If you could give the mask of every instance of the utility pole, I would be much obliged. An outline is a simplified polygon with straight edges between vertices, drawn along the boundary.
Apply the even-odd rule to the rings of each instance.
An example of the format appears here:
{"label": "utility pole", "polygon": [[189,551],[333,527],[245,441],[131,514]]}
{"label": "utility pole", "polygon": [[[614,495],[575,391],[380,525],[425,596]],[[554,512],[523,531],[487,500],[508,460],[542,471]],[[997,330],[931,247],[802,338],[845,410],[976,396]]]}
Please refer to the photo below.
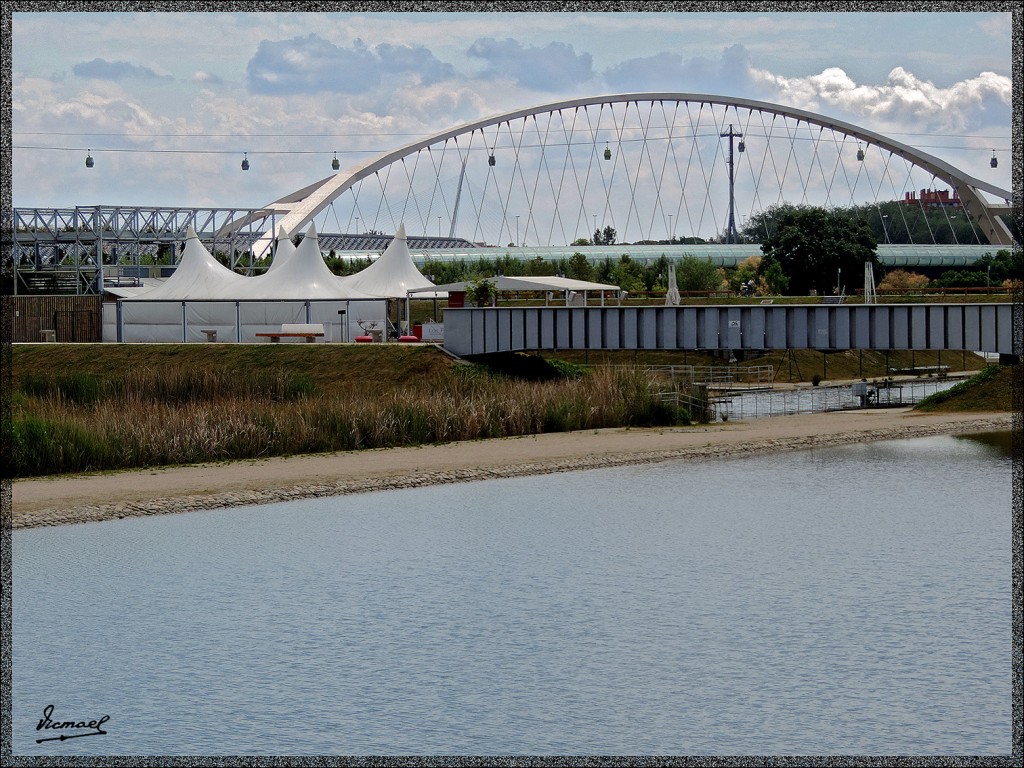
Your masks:
{"label": "utility pole", "polygon": [[[733,130],[733,124],[730,124],[727,132],[720,133],[720,137],[729,139],[728,167],[729,171],[729,213],[726,231],[726,243],[734,243],[738,242],[738,235],[735,227],[734,204],[734,165],[733,142],[733,138],[742,138],[743,134]],[[742,140],[740,143],[740,151],[742,152],[744,147]]]}

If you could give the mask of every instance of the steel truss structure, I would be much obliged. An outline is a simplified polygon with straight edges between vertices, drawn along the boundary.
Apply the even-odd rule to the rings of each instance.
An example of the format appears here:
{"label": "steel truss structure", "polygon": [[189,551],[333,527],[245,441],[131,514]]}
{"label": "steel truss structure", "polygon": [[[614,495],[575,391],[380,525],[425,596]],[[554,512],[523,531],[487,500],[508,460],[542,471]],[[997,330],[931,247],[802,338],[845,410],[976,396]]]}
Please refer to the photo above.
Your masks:
{"label": "steel truss structure", "polygon": [[276,216],[273,212],[233,208],[177,208],[122,206],[88,206],[65,209],[14,208],[5,231],[5,267],[12,265],[13,294],[55,293],[99,294],[104,284],[128,284],[140,278],[144,264],[147,277],[151,271],[148,266],[173,268],[183,247],[187,228],[192,226],[208,248],[229,267],[243,272],[252,267],[249,257],[251,241],[261,235],[263,229],[240,228],[228,234],[218,234],[224,223],[240,217],[263,213],[273,222]]}

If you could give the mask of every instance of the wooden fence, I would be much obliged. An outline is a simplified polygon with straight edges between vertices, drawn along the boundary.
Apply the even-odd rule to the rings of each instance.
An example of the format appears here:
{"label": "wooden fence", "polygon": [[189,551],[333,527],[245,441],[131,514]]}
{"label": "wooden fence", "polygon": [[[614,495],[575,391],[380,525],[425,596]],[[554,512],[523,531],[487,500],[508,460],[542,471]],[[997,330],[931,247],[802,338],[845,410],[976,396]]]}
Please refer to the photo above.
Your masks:
{"label": "wooden fence", "polygon": [[51,340],[64,343],[102,342],[102,298],[98,296],[69,296],[5,296],[5,304],[11,314],[11,341],[15,343],[40,342]]}

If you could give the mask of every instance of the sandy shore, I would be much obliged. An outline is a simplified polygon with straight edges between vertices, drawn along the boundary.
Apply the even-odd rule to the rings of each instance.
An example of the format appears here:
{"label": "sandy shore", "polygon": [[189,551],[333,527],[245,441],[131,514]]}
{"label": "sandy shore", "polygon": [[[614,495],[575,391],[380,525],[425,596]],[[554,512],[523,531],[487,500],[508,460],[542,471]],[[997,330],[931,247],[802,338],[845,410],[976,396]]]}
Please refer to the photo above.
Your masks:
{"label": "sandy shore", "polygon": [[13,483],[12,528],[59,525],[136,516],[258,504],[297,499],[507,477],[531,475],[679,459],[693,460],[943,434],[958,434],[1011,429],[1012,413],[923,414],[906,409],[853,411],[781,417],[689,427],[599,430],[394,449],[328,454],[44,479],[17,480]]}

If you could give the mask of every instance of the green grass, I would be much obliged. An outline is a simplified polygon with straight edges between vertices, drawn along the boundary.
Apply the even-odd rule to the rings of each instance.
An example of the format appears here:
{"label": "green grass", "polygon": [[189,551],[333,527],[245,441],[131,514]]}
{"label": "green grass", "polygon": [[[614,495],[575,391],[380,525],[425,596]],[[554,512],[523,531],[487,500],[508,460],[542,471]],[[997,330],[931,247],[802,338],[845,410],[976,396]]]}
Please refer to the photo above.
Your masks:
{"label": "green grass", "polygon": [[169,465],[328,451],[377,448],[605,427],[679,424],[686,414],[661,403],[648,375],[640,368],[606,367],[584,372],[568,364],[544,365],[549,374],[538,381],[457,363],[433,347],[407,348],[396,345],[361,347],[222,345],[92,345],[86,351],[74,344],[16,348],[13,356],[12,463],[14,477]]}
{"label": "green grass", "polygon": [[917,404],[914,409],[927,412],[993,412],[1014,410],[1014,396],[1020,399],[1022,388],[1022,365],[1012,366],[988,366],[970,378],[948,389],[926,397]]}

